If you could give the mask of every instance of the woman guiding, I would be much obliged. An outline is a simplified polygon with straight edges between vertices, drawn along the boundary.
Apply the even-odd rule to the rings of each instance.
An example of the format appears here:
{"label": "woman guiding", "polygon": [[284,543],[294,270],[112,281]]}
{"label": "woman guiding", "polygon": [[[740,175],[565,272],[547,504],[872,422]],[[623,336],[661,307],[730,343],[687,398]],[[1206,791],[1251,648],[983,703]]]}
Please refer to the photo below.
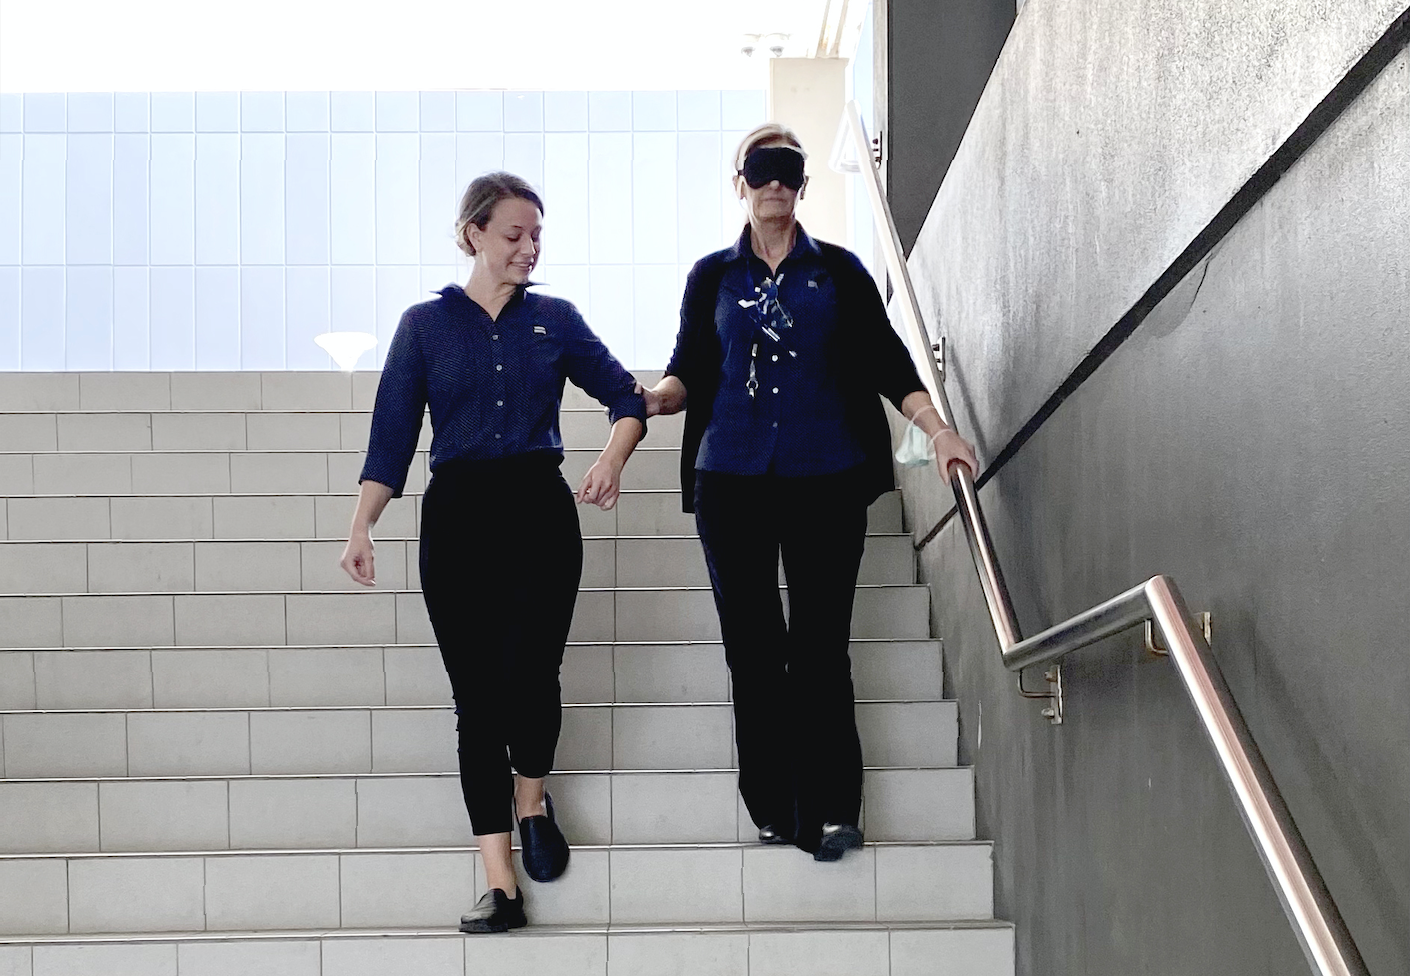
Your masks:
{"label": "woman guiding", "polygon": [[[763,844],[792,843],[822,861],[834,861],[863,844],[860,823],[863,769],[848,651],[853,602],[871,501],[894,487],[889,432],[878,395],[884,396],[932,440],[943,477],[952,463],[977,468],[972,447],[941,421],[868,273],[853,253],[810,237],[796,219],[795,208],[806,187],[805,152],[792,130],[772,122],[749,132],[736,152],[734,185],[749,218],[736,244],[697,261],[686,281],[678,340],[664,379],[648,394],[653,414],[688,409],[682,452],[683,508],[694,512],[715,598],[733,689],[740,790]],[[776,573],[781,553],[790,611],[784,617]]]}
{"label": "woman guiding", "polygon": [[490,889],[461,921],[462,932],[498,932],[527,924],[511,855],[511,830],[518,821],[525,873],[538,882],[561,876],[570,856],[545,787],[561,727],[559,674],[581,574],[582,540],[573,495],[558,469],[564,457],[558,416],[566,378],[606,405],[612,424],[609,441],[576,492],[576,500],[611,509],[618,499],[621,469],[645,431],[646,406],[634,379],[608,351],[569,302],[528,292],[530,274],[539,259],[543,202],[527,182],[509,173],[492,173],[473,180],[461,199],[456,242],[473,261],[468,283],[441,288],[438,298],[410,307],[403,315],[389,347],[377,394],[359,499],[341,565],[357,583],[375,583],[371,530],[390,499],[401,495],[427,406],[432,422],[431,479],[423,497],[419,561],[422,591],[456,703],[461,786]]}

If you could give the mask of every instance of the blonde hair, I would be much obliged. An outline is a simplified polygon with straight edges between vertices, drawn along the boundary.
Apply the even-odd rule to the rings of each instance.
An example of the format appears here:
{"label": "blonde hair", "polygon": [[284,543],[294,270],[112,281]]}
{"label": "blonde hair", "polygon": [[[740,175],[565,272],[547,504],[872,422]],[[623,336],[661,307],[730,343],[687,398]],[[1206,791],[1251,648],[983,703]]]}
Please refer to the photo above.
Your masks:
{"label": "blonde hair", "polygon": [[761,143],[775,141],[784,141],[797,148],[806,161],[807,155],[797,134],[789,127],[777,122],[768,122],[757,127],[744,136],[738,147],[735,155],[734,166],[736,174],[742,169],[745,161],[751,151]]}
{"label": "blonde hair", "polygon": [[514,198],[523,199],[535,205],[542,216],[544,208],[541,198],[527,181],[513,174],[501,171],[489,173],[476,178],[469,185],[462,196],[455,228],[455,241],[462,252],[472,257],[476,254],[469,236],[469,229],[472,225],[483,230],[491,219],[495,206],[503,200]]}

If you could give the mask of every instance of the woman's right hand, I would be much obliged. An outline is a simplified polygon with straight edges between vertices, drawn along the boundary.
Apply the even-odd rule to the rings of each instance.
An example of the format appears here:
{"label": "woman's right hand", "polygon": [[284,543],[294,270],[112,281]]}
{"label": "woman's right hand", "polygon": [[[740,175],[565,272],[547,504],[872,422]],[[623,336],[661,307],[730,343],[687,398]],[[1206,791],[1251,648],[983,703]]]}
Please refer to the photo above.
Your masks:
{"label": "woman's right hand", "polygon": [[369,533],[365,531],[359,532],[355,531],[351,535],[340,560],[340,565],[355,582],[370,587],[376,585],[374,566],[374,546]]}

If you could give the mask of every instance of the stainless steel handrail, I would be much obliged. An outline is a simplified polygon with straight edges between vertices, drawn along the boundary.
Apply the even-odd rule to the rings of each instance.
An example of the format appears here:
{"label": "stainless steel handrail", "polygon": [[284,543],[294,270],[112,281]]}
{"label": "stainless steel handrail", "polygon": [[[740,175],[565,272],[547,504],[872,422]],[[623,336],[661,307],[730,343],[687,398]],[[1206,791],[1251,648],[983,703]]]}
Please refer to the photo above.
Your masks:
{"label": "stainless steel handrail", "polygon": [[[953,467],[950,483],[1006,669],[1013,671],[1048,662],[1144,622],[1152,620],[1160,632],[1236,800],[1241,815],[1311,968],[1320,976],[1371,976],[1306,846],[1204,638],[1190,627],[1191,616],[1173,580],[1161,575],[1029,638],[1023,640],[969,471]],[[926,330],[867,134],[855,101],[845,107],[843,120],[868,197],[902,319],[917,361],[928,366],[923,376],[944,422],[954,427],[953,413],[945,393],[944,378]],[[841,130],[833,161],[836,168],[851,169],[838,158],[844,140]]]}

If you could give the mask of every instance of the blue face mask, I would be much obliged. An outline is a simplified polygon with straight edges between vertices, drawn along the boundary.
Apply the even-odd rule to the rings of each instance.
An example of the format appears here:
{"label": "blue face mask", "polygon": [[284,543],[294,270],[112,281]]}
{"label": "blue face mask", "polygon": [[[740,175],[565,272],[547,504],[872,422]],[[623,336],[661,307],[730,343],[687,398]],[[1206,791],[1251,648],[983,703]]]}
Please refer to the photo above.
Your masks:
{"label": "blue face mask", "polygon": [[782,185],[796,191],[802,188],[804,181],[804,157],[798,150],[790,147],[772,147],[753,150],[746,158],[743,167],[739,173],[751,188],[758,189],[776,180]]}

